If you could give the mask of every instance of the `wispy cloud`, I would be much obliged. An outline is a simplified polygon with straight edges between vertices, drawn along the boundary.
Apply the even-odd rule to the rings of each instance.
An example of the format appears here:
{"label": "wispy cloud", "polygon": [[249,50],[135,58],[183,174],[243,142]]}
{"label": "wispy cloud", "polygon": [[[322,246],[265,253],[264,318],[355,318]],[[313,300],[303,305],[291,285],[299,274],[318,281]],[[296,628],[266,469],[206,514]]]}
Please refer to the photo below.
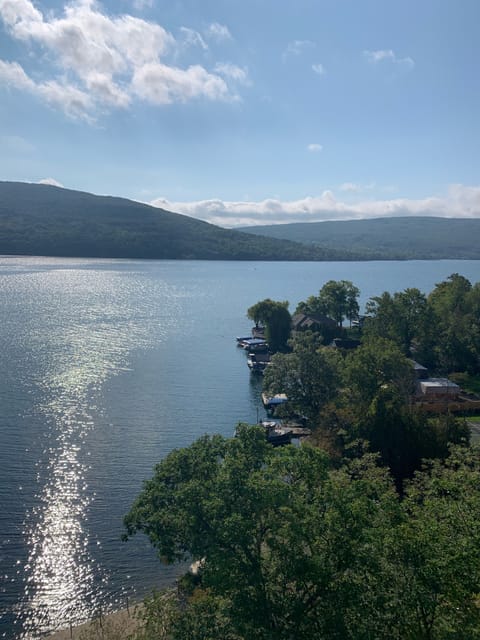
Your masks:
{"label": "wispy cloud", "polygon": [[307,145],[307,149],[309,152],[316,153],[322,151],[323,147],[321,144],[315,143],[311,143]]}
{"label": "wispy cloud", "polygon": [[402,65],[406,67],[413,68],[415,64],[414,60],[410,57],[398,57],[392,49],[386,50],[364,50],[363,54],[366,58],[371,64],[377,64],[383,61],[388,61],[394,64],[398,65]]}
{"label": "wispy cloud", "polygon": [[164,198],[155,199],[151,204],[172,211],[181,213],[225,227],[233,227],[253,225],[336,220],[365,219],[400,216],[429,216],[471,218],[480,218],[480,186],[472,187],[461,185],[451,185],[446,196],[432,196],[421,199],[412,199],[400,198],[388,200],[361,201],[354,204],[343,202],[337,199],[332,191],[324,191],[320,196],[310,197],[292,201],[282,201],[278,199],[266,199],[262,201],[226,201],[215,199],[192,202],[174,202]]}
{"label": "wispy cloud", "polygon": [[[42,72],[32,76],[17,62],[0,60],[0,78],[4,84],[34,94],[52,106],[61,109],[70,117],[93,122],[98,114],[114,108],[128,108],[138,98],[156,105],[187,101],[198,98],[226,101],[236,99],[236,94],[228,87],[228,79],[196,63],[184,69],[168,62],[185,44],[205,50],[209,47],[199,33],[186,27],[180,29],[181,37],[177,40],[159,24],[128,15],[110,16],[103,12],[95,0],[76,0],[65,6],[63,14],[57,17],[52,11],[44,14],[29,0],[0,0],[0,16],[10,36],[26,46],[45,62],[42,66]],[[209,27],[217,39],[230,37],[227,28],[216,23]]]}
{"label": "wispy cloud", "polygon": [[0,60],[0,79],[5,84],[38,96],[51,106],[61,108],[69,117],[82,119],[88,122],[93,122],[93,118],[88,114],[93,110],[94,104],[92,99],[89,94],[72,85],[66,84],[61,84],[57,81],[51,80],[39,83],[30,78],[19,64],[15,62],[11,63]]}
{"label": "wispy cloud", "polygon": [[295,56],[299,56],[307,50],[316,47],[315,43],[309,40],[294,40],[289,42],[285,50],[282,55],[284,61],[290,57]]}
{"label": "wispy cloud", "polygon": [[190,28],[185,27],[181,27],[180,31],[182,35],[183,43],[187,46],[196,46],[200,47],[204,51],[208,50],[208,46],[201,34],[197,31]]}
{"label": "wispy cloud", "polygon": [[217,73],[222,76],[228,78],[241,84],[247,85],[251,84],[248,73],[248,69],[240,67],[231,63],[217,63],[214,68],[215,73]]}
{"label": "wispy cloud", "polygon": [[340,185],[339,189],[343,192],[352,193],[359,193],[372,190],[377,186],[375,182],[368,183],[366,184],[350,182],[345,182]]}
{"label": "wispy cloud", "polygon": [[219,42],[225,41],[233,39],[231,34],[227,26],[214,22],[208,26],[208,27],[205,31],[205,36]]}
{"label": "wispy cloud", "polygon": [[323,64],[319,63],[315,63],[317,64],[312,64],[312,70],[318,75],[324,75],[326,72],[324,67]]}

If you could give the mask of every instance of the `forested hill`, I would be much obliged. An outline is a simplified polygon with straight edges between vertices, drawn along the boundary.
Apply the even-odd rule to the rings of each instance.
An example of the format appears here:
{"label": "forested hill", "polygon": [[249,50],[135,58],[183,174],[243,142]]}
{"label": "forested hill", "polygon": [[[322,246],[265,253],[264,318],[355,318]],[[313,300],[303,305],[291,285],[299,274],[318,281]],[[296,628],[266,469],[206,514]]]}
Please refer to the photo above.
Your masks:
{"label": "forested hill", "polygon": [[243,231],[273,238],[289,240],[339,250],[349,250],[363,255],[385,259],[480,259],[480,220],[431,217],[395,217],[369,220],[314,222],[251,227],[242,228]]}
{"label": "forested hill", "polygon": [[287,241],[265,238],[225,229],[185,216],[122,198],[98,196],[46,185],[12,182],[0,182],[0,254],[122,258],[237,260],[334,260],[360,257],[351,252],[308,246]]}

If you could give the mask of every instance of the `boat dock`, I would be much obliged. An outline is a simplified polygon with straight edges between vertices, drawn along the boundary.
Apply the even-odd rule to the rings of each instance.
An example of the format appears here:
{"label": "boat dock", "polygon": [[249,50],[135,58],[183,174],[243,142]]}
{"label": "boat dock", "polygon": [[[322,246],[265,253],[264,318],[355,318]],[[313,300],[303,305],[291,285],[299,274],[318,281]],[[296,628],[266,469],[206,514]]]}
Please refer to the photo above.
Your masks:
{"label": "boat dock", "polygon": [[[297,439],[310,436],[313,431],[305,426],[305,421],[294,417],[284,421],[271,418],[258,423],[265,428],[267,440],[275,446],[290,443],[292,439]],[[268,345],[262,337],[262,332],[259,330],[254,337],[240,336],[236,338],[237,345],[247,351],[247,364],[252,372],[262,373],[270,362],[270,353],[268,350]],[[288,402],[288,398],[286,394],[282,393],[271,395],[264,392],[261,395],[263,405],[268,415],[275,415],[275,409],[283,405]]]}

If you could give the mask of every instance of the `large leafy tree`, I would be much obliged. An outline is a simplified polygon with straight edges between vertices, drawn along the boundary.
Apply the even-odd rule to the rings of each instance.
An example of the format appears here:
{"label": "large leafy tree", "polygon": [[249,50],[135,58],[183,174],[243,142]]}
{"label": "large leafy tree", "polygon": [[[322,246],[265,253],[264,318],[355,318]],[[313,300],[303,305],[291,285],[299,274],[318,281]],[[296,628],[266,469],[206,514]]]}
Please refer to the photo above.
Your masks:
{"label": "large leafy tree", "polygon": [[408,640],[472,640],[480,638],[480,609],[479,605],[480,575],[480,449],[456,448],[444,463],[438,460],[429,462],[424,472],[417,475],[408,488],[402,506],[404,512],[402,525],[393,529],[387,543],[388,553],[394,566],[398,567],[396,582],[401,591],[400,603],[407,613],[404,620],[404,637]]}
{"label": "large leafy tree", "polygon": [[335,350],[322,346],[314,334],[307,332],[296,336],[292,343],[292,352],[288,354],[276,354],[264,374],[264,388],[269,394],[286,393],[292,408],[297,412],[315,421],[323,407],[337,396],[341,381],[342,358]]}
{"label": "large leafy tree", "polygon": [[[313,447],[274,449],[266,443],[262,430],[242,426],[236,439],[204,438],[185,450],[173,452],[156,468],[154,478],[147,483],[126,519],[127,532],[145,531],[163,558],[173,560],[191,557],[203,559],[202,582],[203,603],[213,623],[219,617],[228,618],[228,636],[219,634],[215,623],[208,634],[191,637],[215,638],[237,636],[244,639],[349,638],[356,623],[353,604],[361,609],[369,597],[350,576],[363,561],[376,572],[379,568],[372,559],[369,528],[380,525],[395,503],[395,495],[387,475],[370,464],[357,469],[355,483],[347,472],[330,475],[326,455]],[[176,614],[175,628],[194,629],[192,617]],[[199,609],[198,595],[192,603]]]}
{"label": "large leafy tree", "polygon": [[324,303],[329,315],[336,320],[339,327],[341,327],[345,318],[349,319],[350,321],[358,315],[359,309],[358,303],[359,289],[350,281],[345,280],[337,281],[330,280],[320,289],[319,297]]}
{"label": "large leafy tree", "polygon": [[431,314],[427,303],[427,297],[416,288],[408,288],[401,292],[397,292],[392,295],[387,292],[371,298],[367,303],[366,310],[369,317],[365,327],[366,335],[382,337],[394,341],[405,355],[411,355],[413,350],[417,353],[421,353],[420,357],[430,359],[427,350],[431,343],[432,334],[434,330]]}
{"label": "large leafy tree", "polygon": [[480,371],[480,355],[479,344],[480,325],[477,287],[472,287],[471,283],[464,277],[456,273],[449,276],[447,280],[438,284],[428,297],[428,301],[433,313],[437,339],[435,347],[436,362],[438,369],[444,372],[465,371],[476,373]]}
{"label": "large leafy tree", "polygon": [[392,341],[384,338],[376,337],[364,341],[360,347],[348,355],[345,364],[345,379],[350,392],[350,397],[361,414],[367,411],[373,401],[387,388],[393,389],[406,403],[413,390],[414,372],[411,362],[402,353],[396,344]]}
{"label": "large leafy tree", "polygon": [[437,416],[433,418],[413,407],[408,406],[394,387],[386,386],[380,390],[363,416],[355,422],[352,431],[354,437],[368,440],[372,450],[379,453],[382,461],[390,470],[399,491],[403,493],[404,481],[413,476],[414,472],[420,469],[424,459],[439,458],[447,458],[450,444],[466,443],[469,439],[469,429],[464,420],[448,415]]}
{"label": "large leafy tree", "polygon": [[144,640],[180,640],[187,637],[197,640],[308,640],[312,638],[340,640],[473,640],[479,637],[480,611],[477,600],[480,589],[480,455],[478,450],[456,450],[446,465],[436,462],[412,481],[403,500],[399,500],[386,470],[379,467],[371,455],[353,461],[339,470],[330,470],[326,454],[309,446],[272,449],[259,428],[242,426],[236,439],[205,437],[184,450],[172,452],[157,468],[125,519],[129,535],[143,530],[162,555],[172,559],[202,558],[201,585],[179,602],[173,595],[150,598],[144,613],[145,623],[138,637]]}
{"label": "large leafy tree", "polygon": [[358,288],[350,281],[344,280],[339,281],[329,280],[320,290],[318,296],[311,296],[304,302],[299,303],[297,307],[297,312],[312,315],[324,314],[329,316],[336,321],[338,326],[342,327],[343,321],[346,317],[350,321],[358,316],[359,309],[358,300],[360,292]]}
{"label": "large leafy tree", "polygon": [[268,299],[258,302],[247,310],[247,316],[257,324],[263,324],[265,327],[265,337],[273,351],[282,351],[286,349],[288,339],[289,339],[291,328],[291,316],[288,310],[288,301],[279,302]]}

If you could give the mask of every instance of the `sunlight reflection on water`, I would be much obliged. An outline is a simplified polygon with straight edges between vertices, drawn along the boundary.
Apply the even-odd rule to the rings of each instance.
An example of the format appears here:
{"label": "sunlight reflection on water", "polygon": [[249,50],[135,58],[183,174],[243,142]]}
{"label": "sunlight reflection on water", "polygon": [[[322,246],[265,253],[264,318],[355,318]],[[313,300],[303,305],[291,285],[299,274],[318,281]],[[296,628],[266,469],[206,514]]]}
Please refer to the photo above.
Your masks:
{"label": "sunlight reflection on water", "polygon": [[[24,593],[17,611],[17,619],[23,628],[20,637],[34,638],[65,623],[83,621],[104,605],[106,593],[103,585],[109,580],[106,572],[98,566],[91,552],[92,545],[100,545],[99,540],[94,540],[88,526],[88,508],[93,498],[86,481],[88,435],[93,426],[98,411],[96,395],[107,378],[127,369],[129,351],[149,344],[152,321],[158,322],[151,309],[152,288],[143,301],[143,309],[131,308],[128,301],[136,299],[129,287],[137,285],[113,272],[58,270],[24,276],[24,293],[26,297],[35,295],[42,290],[46,313],[39,323],[33,322],[25,338],[28,351],[35,350],[34,357],[42,359],[42,377],[36,381],[44,401],[37,404],[36,412],[46,427],[37,463],[37,489],[33,506],[27,511],[22,532],[28,551],[28,559],[24,566]],[[164,309],[170,304],[170,317],[175,317],[175,297],[159,280],[156,292],[163,301]],[[161,337],[156,326],[154,339]]]}

